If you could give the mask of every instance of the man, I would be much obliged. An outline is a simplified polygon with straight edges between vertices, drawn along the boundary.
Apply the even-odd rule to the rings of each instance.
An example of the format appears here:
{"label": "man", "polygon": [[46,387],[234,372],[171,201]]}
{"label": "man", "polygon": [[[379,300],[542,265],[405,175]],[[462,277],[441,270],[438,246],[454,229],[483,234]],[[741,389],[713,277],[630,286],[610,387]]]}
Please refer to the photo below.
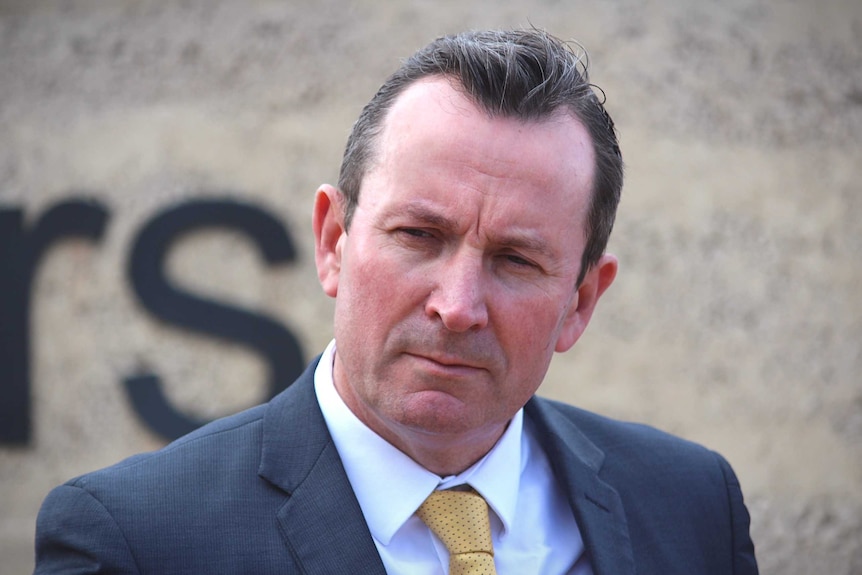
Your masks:
{"label": "man", "polygon": [[598,301],[617,275],[617,259],[605,252],[622,184],[622,163],[612,121],[592,91],[578,57],[564,44],[542,31],[468,33],[439,39],[412,57],[388,80],[363,111],[348,141],[338,187],[324,185],[317,191],[313,217],[318,275],[325,292],[335,299],[334,341],[293,385],[269,403],[209,425],[155,453],[136,456],[110,468],[75,479],[48,495],[37,522],[37,573],[341,573],[742,574],[757,573],[747,513],[736,477],[720,455],[647,427],[617,422],[535,396],[554,353],[571,349],[586,327]]}

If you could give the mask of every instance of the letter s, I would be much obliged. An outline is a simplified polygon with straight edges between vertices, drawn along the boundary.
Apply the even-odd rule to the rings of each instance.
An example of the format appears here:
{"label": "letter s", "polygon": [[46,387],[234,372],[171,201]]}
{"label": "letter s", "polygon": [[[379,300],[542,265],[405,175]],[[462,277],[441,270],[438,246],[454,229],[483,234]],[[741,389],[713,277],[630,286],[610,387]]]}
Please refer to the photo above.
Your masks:
{"label": "letter s", "polygon": [[[192,200],[169,209],[152,219],[139,233],[132,248],[128,272],[133,289],[142,305],[154,315],[167,322],[222,339],[236,342],[256,350],[267,358],[271,368],[267,400],[286,388],[303,370],[304,362],[298,340],[283,325],[264,315],[203,298],[176,287],[165,277],[164,262],[172,243],[185,233],[202,228],[226,227],[243,232],[253,240],[269,264],[295,260],[295,249],[287,230],[278,220],[261,208],[230,200]],[[129,376],[124,383],[134,408],[142,419],[152,430],[169,439],[174,439],[206,423],[192,418],[173,407],[164,394],[158,376],[151,374]]]}

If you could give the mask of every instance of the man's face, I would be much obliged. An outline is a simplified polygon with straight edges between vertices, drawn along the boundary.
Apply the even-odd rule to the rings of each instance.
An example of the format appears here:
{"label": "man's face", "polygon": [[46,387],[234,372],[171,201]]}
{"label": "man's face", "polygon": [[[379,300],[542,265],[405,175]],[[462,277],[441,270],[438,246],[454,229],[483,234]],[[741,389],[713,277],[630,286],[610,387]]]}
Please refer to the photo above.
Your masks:
{"label": "man's face", "polygon": [[319,188],[315,209],[318,272],[325,292],[335,298],[335,386],[349,407],[369,427],[414,458],[417,444],[461,444],[465,450],[480,444],[492,446],[516,411],[530,398],[542,382],[554,352],[572,347],[586,326],[597,299],[614,278],[617,261],[607,255],[576,288],[594,168],[594,154],[588,133],[579,121],[564,112],[539,122],[489,117],[441,77],[414,83],[397,99],[385,122],[374,160],[365,177],[348,234],[344,230],[339,193],[329,185]]}

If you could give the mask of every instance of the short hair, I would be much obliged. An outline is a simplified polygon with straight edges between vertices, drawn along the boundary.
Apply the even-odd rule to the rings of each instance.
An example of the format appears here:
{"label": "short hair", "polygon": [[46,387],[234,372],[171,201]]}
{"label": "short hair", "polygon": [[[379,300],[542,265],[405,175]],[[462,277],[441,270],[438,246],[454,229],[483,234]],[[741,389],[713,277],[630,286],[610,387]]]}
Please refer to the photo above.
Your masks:
{"label": "short hair", "polygon": [[541,120],[564,108],[582,122],[591,136],[595,158],[594,180],[586,226],[586,243],[577,282],[578,287],[588,270],[598,262],[605,250],[612,230],[623,182],[623,163],[613,122],[603,105],[589,81],[586,54],[546,32],[535,29],[504,31],[472,31],[438,38],[406,60],[386,81],[362,111],[349,136],[343,157],[338,185],[344,200],[344,220],[347,231],[359,200],[361,184],[374,159],[378,137],[383,130],[387,113],[399,95],[420,79],[437,76],[456,80],[478,107],[494,117],[512,117],[524,120]]}

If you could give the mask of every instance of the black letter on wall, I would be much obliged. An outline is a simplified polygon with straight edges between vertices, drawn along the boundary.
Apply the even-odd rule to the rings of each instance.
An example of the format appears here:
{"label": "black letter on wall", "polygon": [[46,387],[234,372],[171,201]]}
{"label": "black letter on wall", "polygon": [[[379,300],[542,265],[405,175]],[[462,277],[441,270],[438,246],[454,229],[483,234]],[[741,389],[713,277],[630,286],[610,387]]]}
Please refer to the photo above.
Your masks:
{"label": "black letter on wall", "polygon": [[99,203],[80,200],[71,200],[56,205],[45,212],[29,231],[24,230],[22,209],[0,210],[0,389],[2,396],[0,403],[0,443],[26,445],[31,437],[30,327],[31,293],[32,282],[39,261],[49,247],[59,239],[70,236],[79,236],[98,241],[102,236],[108,216],[107,210]]}
{"label": "black letter on wall", "polygon": [[[129,265],[130,279],[135,292],[145,308],[164,321],[212,336],[242,344],[256,350],[267,358],[270,365],[270,374],[268,399],[287,387],[303,370],[304,362],[299,344],[294,335],[279,323],[263,315],[202,298],[172,285],[164,272],[164,263],[171,244],[185,233],[203,228],[225,227],[241,231],[253,239],[267,261],[271,264],[295,260],[295,252],[292,241],[285,227],[271,215],[257,207],[228,200],[194,200],[168,210],[158,215],[141,230],[134,244]],[[188,416],[174,408],[166,398],[157,375],[145,374],[127,378],[124,382],[134,408],[147,425],[165,438],[174,439],[206,423]]]}

